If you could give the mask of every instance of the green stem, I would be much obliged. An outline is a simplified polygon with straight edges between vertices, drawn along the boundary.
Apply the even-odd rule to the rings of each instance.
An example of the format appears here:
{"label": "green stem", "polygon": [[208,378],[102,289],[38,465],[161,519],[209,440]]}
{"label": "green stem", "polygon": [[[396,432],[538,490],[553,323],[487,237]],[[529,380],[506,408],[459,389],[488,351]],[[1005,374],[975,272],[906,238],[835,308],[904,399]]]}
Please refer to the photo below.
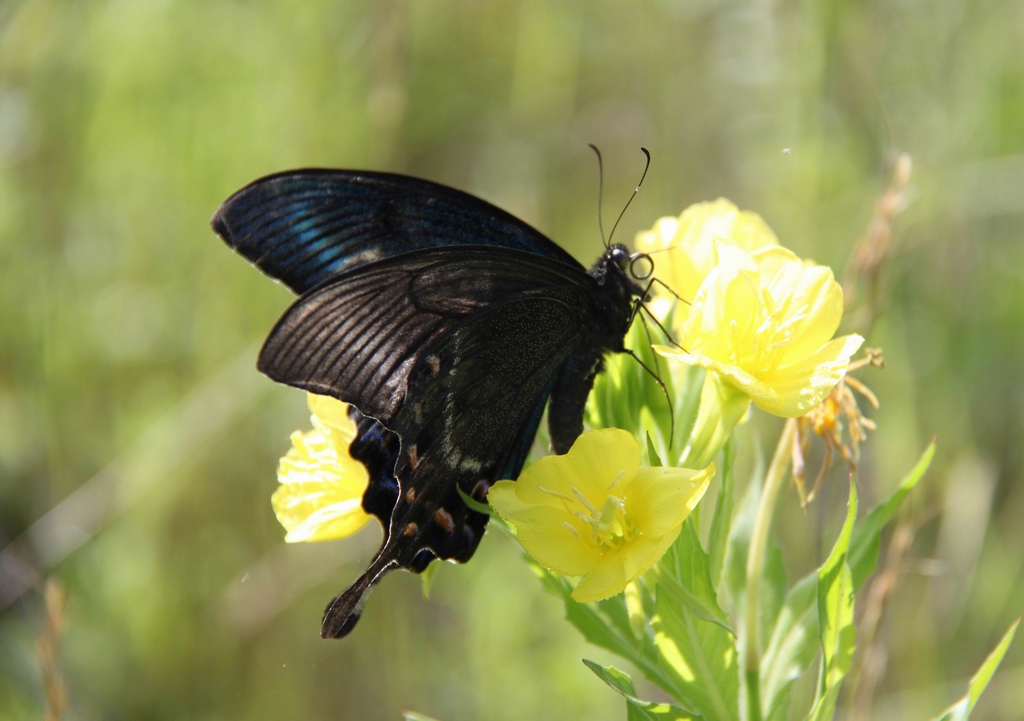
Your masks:
{"label": "green stem", "polygon": [[745,672],[747,696],[748,718],[752,721],[761,721],[761,707],[759,683],[759,669],[747,669]]}
{"label": "green stem", "polygon": [[797,421],[791,419],[786,422],[765,478],[753,527],[748,553],[746,568],[745,640],[745,675],[747,680],[748,704],[749,721],[761,721],[759,678],[761,658],[759,632],[760,588],[770,528],[778,495],[791,457],[791,449]]}

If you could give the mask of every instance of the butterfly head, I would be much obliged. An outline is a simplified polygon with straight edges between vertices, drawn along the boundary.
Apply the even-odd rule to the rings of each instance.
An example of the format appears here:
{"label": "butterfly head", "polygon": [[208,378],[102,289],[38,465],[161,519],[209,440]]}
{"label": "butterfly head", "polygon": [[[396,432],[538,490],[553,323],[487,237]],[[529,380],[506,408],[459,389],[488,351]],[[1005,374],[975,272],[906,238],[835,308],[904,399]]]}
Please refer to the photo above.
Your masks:
{"label": "butterfly head", "polygon": [[606,257],[624,272],[628,270],[630,253],[626,247],[620,244],[613,244],[606,250]]}
{"label": "butterfly head", "polygon": [[630,253],[629,249],[625,246],[620,244],[613,244],[606,250],[603,259],[607,265],[613,265],[622,273],[635,281],[647,280],[653,275],[654,267],[653,259],[648,254],[639,252]]}

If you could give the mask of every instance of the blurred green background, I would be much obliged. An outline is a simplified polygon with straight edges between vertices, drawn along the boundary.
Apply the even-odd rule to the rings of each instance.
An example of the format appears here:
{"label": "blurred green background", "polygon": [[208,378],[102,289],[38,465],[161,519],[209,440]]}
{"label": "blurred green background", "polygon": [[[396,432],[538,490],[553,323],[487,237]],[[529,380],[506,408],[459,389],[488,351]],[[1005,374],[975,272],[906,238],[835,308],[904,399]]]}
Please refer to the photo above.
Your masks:
{"label": "blurred green background", "polygon": [[[915,160],[880,281],[875,323],[855,312],[847,325],[886,350],[887,368],[860,374],[882,399],[862,466],[863,493],[871,503],[895,483],[935,433],[939,454],[907,520],[914,536],[873,650],[882,661],[871,718],[924,719],[963,692],[968,676],[1024,605],[1024,332],[1024,3],[995,0],[838,0],[779,2],[733,0],[523,1],[0,0],[0,549],[0,719],[43,718],[42,579],[59,578],[67,594],[59,664],[70,696],[65,719],[395,719],[407,707],[445,719],[622,719],[622,702],[580,663],[580,657],[607,658],[581,642],[506,539],[491,533],[468,567],[441,567],[430,601],[422,600],[418,577],[395,573],[376,591],[356,633],[340,643],[317,638],[322,607],[363,567],[379,540],[375,527],[346,542],[286,548],[270,507],[277,463],[292,430],[309,426],[302,393],[272,383],[255,372],[255,350],[291,296],[235,256],[210,232],[207,219],[225,197],[260,174],[302,165],[372,168],[420,175],[476,193],[524,218],[589,264],[601,250],[596,221],[597,172],[588,141],[605,151],[606,214],[618,211],[642,170],[641,144],[654,154],[650,175],[618,231],[622,240],[692,202],[724,196],[765,216],[785,245],[842,273],[904,151]],[[836,467],[821,501],[805,515],[789,491],[776,520],[791,577],[814,566],[845,500],[843,470]],[[1020,719],[1024,708],[1024,646],[1017,643],[977,711],[976,719]],[[778,425],[759,418],[744,432],[772,444]]]}

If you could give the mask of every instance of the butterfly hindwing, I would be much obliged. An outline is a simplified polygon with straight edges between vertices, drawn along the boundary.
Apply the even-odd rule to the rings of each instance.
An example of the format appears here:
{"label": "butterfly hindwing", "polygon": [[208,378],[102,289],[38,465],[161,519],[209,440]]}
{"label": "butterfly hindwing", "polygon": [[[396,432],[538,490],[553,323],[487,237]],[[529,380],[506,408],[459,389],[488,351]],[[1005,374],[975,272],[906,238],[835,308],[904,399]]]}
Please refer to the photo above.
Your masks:
{"label": "butterfly hindwing", "polygon": [[458,327],[466,318],[496,302],[504,302],[523,293],[541,293],[557,289],[573,295],[573,302],[582,306],[594,281],[585,271],[520,252],[498,248],[469,247],[465,248],[437,248],[413,252],[351,270],[300,297],[283,315],[265,343],[259,358],[259,369],[274,380],[348,402],[402,436],[403,430],[395,426],[395,417],[407,397],[409,374],[415,364],[428,355],[428,347]]}
{"label": "butterfly hindwing", "polygon": [[[587,299],[593,295],[593,278],[582,271],[509,249],[477,248],[429,248],[349,271],[305,295],[287,312],[267,340],[260,357],[260,368],[273,379],[347,401],[400,437],[400,453],[394,468],[399,490],[379,556],[362,579],[330,606],[322,631],[330,636],[347,629],[364,593],[382,573],[395,567],[419,571],[435,557],[466,562],[481,539],[486,517],[467,509],[457,490],[482,498],[494,480],[518,475],[558,368],[580,350],[593,308]],[[393,493],[380,463],[370,463],[372,487],[364,498],[364,507],[383,518]],[[386,458],[386,437],[376,444],[365,443],[370,427],[362,425],[351,452],[365,457],[367,445],[378,448],[377,456]]]}
{"label": "butterfly hindwing", "polygon": [[300,294],[348,269],[403,253],[433,247],[463,245],[482,245],[514,249],[579,267],[571,256],[540,233],[508,213],[476,197],[430,181],[395,174],[360,171],[311,169],[290,171],[264,177],[238,191],[223,203],[210,221],[215,231],[234,249],[271,276],[278,279]]}
{"label": "butterfly hindwing", "polygon": [[356,426],[356,434],[349,447],[349,453],[352,458],[360,462],[366,467],[369,478],[368,486],[362,500],[362,505],[365,511],[376,516],[385,529],[389,526],[392,513],[398,498],[399,488],[398,481],[395,475],[395,468],[400,452],[400,441],[398,436],[374,419],[364,415],[354,406],[349,406],[349,416]]}
{"label": "butterfly hindwing", "polygon": [[328,606],[321,631],[326,638],[345,634],[352,627],[367,590],[387,571],[396,567],[419,571],[435,557],[465,562],[472,556],[482,536],[488,518],[466,507],[458,491],[483,500],[490,485],[500,478],[516,477],[521,469],[557,371],[585,342],[581,321],[588,309],[570,287],[527,293],[488,307],[430,346],[425,357],[413,367],[408,379],[409,398],[392,421],[402,440],[396,471],[400,491],[380,553],[360,579]]}

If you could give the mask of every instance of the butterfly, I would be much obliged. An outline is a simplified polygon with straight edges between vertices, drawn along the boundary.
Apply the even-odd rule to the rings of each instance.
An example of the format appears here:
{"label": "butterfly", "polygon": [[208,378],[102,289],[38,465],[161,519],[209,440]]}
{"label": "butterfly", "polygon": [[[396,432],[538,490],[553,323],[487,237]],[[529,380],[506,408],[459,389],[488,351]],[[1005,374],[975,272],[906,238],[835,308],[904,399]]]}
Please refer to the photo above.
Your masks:
{"label": "butterfly", "polygon": [[472,195],[432,182],[403,175],[364,171],[307,169],[283,172],[258,179],[229,197],[213,215],[211,227],[231,248],[300,295],[271,331],[260,353],[257,368],[273,380],[347,402],[358,432],[348,452],[368,468],[370,481],[362,506],[381,520],[385,532],[381,548],[364,573],[326,608],[320,634],[327,639],[346,636],[358,620],[368,592],[387,572],[399,568],[421,573],[434,559],[468,562],[481,540],[488,517],[468,507],[459,492],[482,502],[494,481],[519,476],[546,406],[552,450],[564,454],[583,430],[584,405],[607,352],[624,352],[624,336],[647,291],[638,282],[650,276],[624,246],[611,243],[589,271],[560,247],[521,220]]}

